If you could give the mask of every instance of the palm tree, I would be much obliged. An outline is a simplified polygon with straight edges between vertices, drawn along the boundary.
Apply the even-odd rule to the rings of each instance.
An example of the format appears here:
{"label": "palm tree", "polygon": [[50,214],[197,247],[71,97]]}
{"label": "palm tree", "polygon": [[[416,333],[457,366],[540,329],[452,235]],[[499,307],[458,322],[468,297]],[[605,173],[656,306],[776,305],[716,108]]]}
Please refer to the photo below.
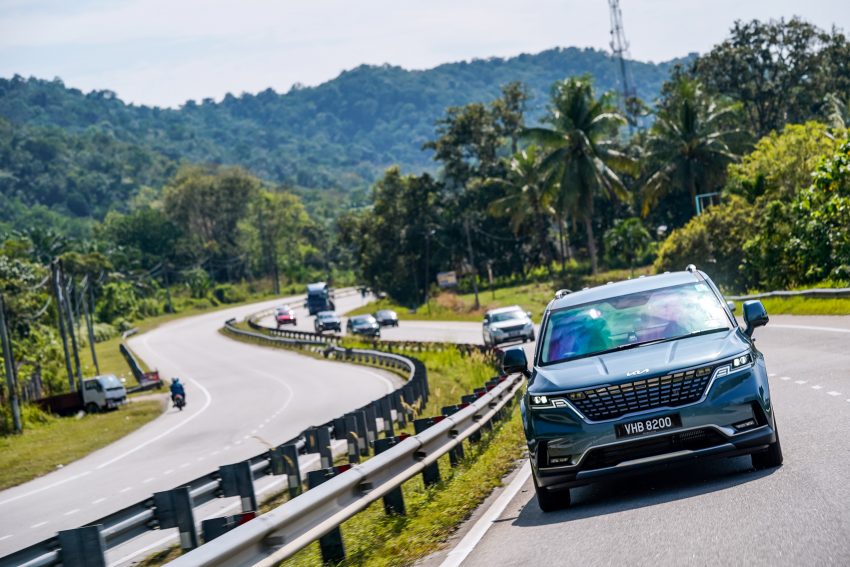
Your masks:
{"label": "palm tree", "polygon": [[531,228],[538,254],[549,270],[551,266],[547,234],[549,226],[548,220],[556,214],[552,204],[555,197],[551,180],[541,166],[541,152],[537,146],[532,145],[518,152],[512,157],[506,178],[492,178],[485,181],[488,186],[501,188],[504,192],[504,196],[491,202],[489,209],[492,215],[509,217],[511,230],[517,235],[525,227]]}
{"label": "palm tree", "polygon": [[604,95],[596,99],[589,78],[583,77],[570,79],[556,84],[550,114],[547,120],[550,127],[529,128],[525,132],[526,138],[542,145],[547,152],[542,163],[544,169],[550,170],[561,191],[558,201],[585,225],[593,274],[598,272],[597,251],[593,227],[594,211],[594,199],[599,196],[629,200],[630,196],[617,174],[611,167],[630,168],[634,165],[628,157],[614,149],[614,140],[620,126],[626,123],[625,118],[614,109],[610,102],[610,96]]}
{"label": "palm tree", "polygon": [[728,127],[739,105],[721,102],[706,93],[698,82],[682,75],[673,78],[673,83],[660,109],[647,141],[647,162],[656,164],[641,190],[642,202],[642,212],[644,216],[664,197],[672,192],[689,191],[695,214],[698,212],[696,200],[698,194],[712,191],[721,184],[728,163],[739,157],[729,148],[743,130]]}

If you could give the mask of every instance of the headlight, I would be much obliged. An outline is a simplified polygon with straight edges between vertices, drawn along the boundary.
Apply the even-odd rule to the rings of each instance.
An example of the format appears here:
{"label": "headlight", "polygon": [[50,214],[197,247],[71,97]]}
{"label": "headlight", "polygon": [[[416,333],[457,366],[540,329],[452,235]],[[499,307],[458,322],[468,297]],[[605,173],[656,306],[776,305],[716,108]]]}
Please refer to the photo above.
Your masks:
{"label": "headlight", "polygon": [[735,358],[732,362],[733,367],[736,368],[746,365],[752,362],[752,358],[750,352],[741,356]]}
{"label": "headlight", "polygon": [[524,330],[530,330],[533,326],[532,322],[529,322],[524,325]]}
{"label": "headlight", "polygon": [[496,328],[492,330],[493,334],[499,335],[504,334],[504,331],[498,328]]}
{"label": "headlight", "polygon": [[532,396],[531,399],[533,404],[536,405],[546,405],[548,404],[548,400],[547,396],[543,395],[544,396]]}

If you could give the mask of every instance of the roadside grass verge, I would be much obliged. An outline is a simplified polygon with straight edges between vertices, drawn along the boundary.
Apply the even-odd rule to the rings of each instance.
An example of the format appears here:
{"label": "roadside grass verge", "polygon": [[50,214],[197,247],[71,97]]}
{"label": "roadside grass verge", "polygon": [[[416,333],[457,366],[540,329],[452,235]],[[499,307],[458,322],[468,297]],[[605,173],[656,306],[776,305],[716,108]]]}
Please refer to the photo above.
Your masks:
{"label": "roadside grass verge", "polygon": [[142,426],[162,413],[163,405],[157,401],[141,401],[128,404],[115,411],[99,414],[83,414],[79,417],[50,418],[37,425],[30,424],[21,435],[11,435],[0,437],[0,490],[15,486],[53,471],[113,442]]}
{"label": "roadside grass verge", "polygon": [[790,315],[850,315],[850,298],[818,298],[793,297],[789,298],[763,298],[762,301],[769,315],[789,314]]}

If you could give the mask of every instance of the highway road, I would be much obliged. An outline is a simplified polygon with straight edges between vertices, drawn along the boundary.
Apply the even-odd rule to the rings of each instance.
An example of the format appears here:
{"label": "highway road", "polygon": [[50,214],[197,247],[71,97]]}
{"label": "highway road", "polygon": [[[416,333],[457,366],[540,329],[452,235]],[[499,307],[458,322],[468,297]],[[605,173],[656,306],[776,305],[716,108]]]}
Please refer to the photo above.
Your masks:
{"label": "highway road", "polygon": [[459,542],[442,566],[488,567],[500,565],[850,565],[850,335],[850,317],[807,317],[773,316],[767,327],[756,330],[757,345],[766,356],[785,460],[781,468],[755,473],[747,457],[697,463],[681,468],[574,489],[572,508],[544,515],[537,506],[527,461],[493,505]]}
{"label": "highway road", "polygon": [[[78,527],[150,496],[153,492],[170,489],[216,469],[220,465],[241,461],[295,436],[308,426],[319,424],[381,396],[403,382],[399,376],[384,371],[316,359],[286,351],[240,343],[218,333],[225,319],[246,315],[282,303],[277,300],[177,320],[129,340],[130,347],[151,366],[159,369],[163,377],[179,376],[186,384],[188,406],[182,413],[172,409],[139,430],[113,444],[48,475],[0,493],[0,556],[47,538],[59,530]],[[110,561],[121,565],[177,535],[173,529],[163,533],[152,532],[110,552]],[[238,499],[218,499],[204,507],[196,517],[223,515]],[[339,299],[339,309],[351,309],[363,302],[358,295]],[[269,480],[257,485],[260,490],[269,488]]]}

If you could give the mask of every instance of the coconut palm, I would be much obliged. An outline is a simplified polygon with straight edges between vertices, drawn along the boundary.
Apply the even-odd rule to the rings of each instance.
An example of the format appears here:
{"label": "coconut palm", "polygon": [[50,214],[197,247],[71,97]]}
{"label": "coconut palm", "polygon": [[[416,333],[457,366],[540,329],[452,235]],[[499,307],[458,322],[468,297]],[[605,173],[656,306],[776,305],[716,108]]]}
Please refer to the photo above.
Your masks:
{"label": "coconut palm", "polygon": [[594,213],[594,199],[599,196],[629,200],[630,195],[612,166],[619,168],[633,168],[633,163],[628,157],[616,150],[614,140],[620,127],[627,122],[625,118],[614,109],[607,94],[597,99],[589,79],[585,77],[568,79],[555,85],[550,115],[546,120],[550,127],[529,128],[525,132],[526,138],[543,146],[546,154],[542,162],[543,167],[551,172],[560,189],[558,200],[561,208],[569,210],[575,218],[580,219],[585,227],[593,274],[598,272],[597,250],[593,227]]}
{"label": "coconut palm", "polygon": [[695,213],[698,212],[696,200],[698,194],[712,192],[721,185],[728,163],[738,158],[731,148],[736,139],[740,137],[742,130],[728,126],[739,107],[735,104],[721,102],[705,92],[698,82],[680,74],[675,79],[660,109],[647,141],[647,162],[654,164],[652,172],[641,188],[642,212],[644,216],[663,198],[670,193],[685,191],[689,193]]}
{"label": "coconut palm", "polygon": [[550,220],[556,214],[553,205],[554,197],[551,179],[541,167],[541,151],[537,146],[532,145],[518,152],[512,157],[506,179],[498,178],[488,179],[486,184],[491,187],[498,187],[504,192],[504,196],[491,202],[489,208],[492,215],[509,217],[511,230],[517,235],[525,228],[532,230],[537,253],[548,268],[551,264],[547,234]]}

